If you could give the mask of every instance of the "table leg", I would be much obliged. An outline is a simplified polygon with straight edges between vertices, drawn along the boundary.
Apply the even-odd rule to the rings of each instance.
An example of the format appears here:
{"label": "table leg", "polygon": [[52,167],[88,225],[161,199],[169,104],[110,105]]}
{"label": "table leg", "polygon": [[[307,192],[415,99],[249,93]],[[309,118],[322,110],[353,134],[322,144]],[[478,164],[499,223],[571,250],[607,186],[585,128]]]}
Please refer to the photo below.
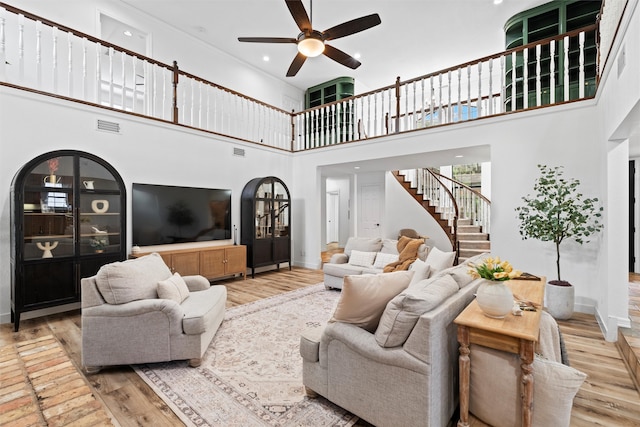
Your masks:
{"label": "table leg", "polygon": [[459,354],[459,385],[460,407],[460,419],[457,425],[459,427],[469,427],[469,410],[470,376],[470,351],[469,346],[470,342],[469,337],[469,331],[468,327],[458,325],[458,342],[460,343]]}
{"label": "table leg", "polygon": [[521,340],[520,347],[521,372],[522,392],[522,427],[529,427],[532,425],[534,380],[533,376],[534,342],[530,341]]}

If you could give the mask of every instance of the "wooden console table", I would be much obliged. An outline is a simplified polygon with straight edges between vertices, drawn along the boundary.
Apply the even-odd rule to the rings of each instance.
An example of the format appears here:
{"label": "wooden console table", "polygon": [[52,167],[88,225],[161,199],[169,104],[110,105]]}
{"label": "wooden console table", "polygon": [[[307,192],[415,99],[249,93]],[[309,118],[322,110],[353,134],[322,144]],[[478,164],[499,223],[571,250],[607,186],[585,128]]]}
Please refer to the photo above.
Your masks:
{"label": "wooden console table", "polygon": [[474,299],[454,321],[458,326],[457,338],[460,345],[459,365],[460,377],[460,419],[457,427],[469,427],[470,373],[471,369],[470,354],[470,343],[520,355],[521,362],[522,404],[522,426],[530,427],[532,423],[533,393],[533,363],[535,352],[535,345],[539,338],[540,321],[546,278],[543,277],[539,280],[511,280],[506,283],[511,289],[516,299],[520,299],[540,304],[539,309],[535,311],[524,311],[522,316],[516,316],[509,314],[503,319],[496,319],[485,316]]}

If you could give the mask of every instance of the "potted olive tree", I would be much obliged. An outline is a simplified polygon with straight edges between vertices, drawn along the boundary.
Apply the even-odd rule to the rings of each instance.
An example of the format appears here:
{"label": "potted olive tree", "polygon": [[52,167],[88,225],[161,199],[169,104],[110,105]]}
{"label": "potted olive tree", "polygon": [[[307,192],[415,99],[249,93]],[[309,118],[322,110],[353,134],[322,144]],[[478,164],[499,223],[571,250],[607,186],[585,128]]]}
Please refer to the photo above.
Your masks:
{"label": "potted olive tree", "polygon": [[563,174],[563,167],[549,167],[545,165],[538,165],[540,172],[540,177],[536,179],[533,189],[536,196],[528,195],[522,198],[524,206],[516,208],[520,222],[519,231],[524,240],[529,238],[553,242],[556,249],[557,280],[549,281],[545,289],[547,309],[552,316],[557,319],[569,319],[573,313],[574,301],[574,288],[569,282],[561,279],[560,260],[560,244],[567,239],[572,239],[581,244],[588,243],[591,236],[601,231],[604,225],[600,221],[603,208],[597,205],[598,198],[585,198],[579,191],[580,181],[576,179],[564,179]]}

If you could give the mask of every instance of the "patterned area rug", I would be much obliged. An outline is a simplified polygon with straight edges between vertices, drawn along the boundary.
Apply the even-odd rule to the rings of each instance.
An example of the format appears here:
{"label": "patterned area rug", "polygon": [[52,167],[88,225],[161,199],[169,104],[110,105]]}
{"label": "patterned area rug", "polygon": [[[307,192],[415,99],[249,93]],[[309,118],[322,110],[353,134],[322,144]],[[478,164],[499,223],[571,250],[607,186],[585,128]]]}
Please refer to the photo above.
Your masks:
{"label": "patterned area rug", "polygon": [[318,327],[329,319],[340,292],[325,290],[323,283],[270,298],[228,309],[224,321],[207,351],[199,368],[191,368],[183,361],[134,366],[137,372],[188,426],[352,426],[359,418],[320,397],[311,399],[305,397],[302,382],[302,361],[299,351],[300,334],[306,327]]}

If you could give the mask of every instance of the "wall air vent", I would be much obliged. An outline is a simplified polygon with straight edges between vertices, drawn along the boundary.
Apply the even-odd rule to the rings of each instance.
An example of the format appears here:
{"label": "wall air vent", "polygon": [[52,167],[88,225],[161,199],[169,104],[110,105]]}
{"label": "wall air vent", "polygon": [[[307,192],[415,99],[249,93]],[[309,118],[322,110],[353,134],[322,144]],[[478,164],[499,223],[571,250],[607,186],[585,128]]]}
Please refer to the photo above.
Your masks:
{"label": "wall air vent", "polygon": [[97,122],[97,130],[119,134],[120,132],[120,125],[119,123],[111,122],[103,120],[98,119]]}
{"label": "wall air vent", "polygon": [[234,147],[233,150],[233,155],[236,156],[245,157],[245,150],[240,148]]}

